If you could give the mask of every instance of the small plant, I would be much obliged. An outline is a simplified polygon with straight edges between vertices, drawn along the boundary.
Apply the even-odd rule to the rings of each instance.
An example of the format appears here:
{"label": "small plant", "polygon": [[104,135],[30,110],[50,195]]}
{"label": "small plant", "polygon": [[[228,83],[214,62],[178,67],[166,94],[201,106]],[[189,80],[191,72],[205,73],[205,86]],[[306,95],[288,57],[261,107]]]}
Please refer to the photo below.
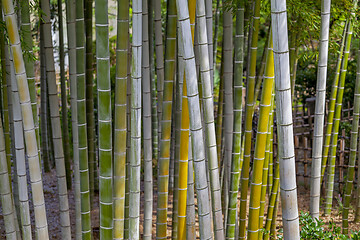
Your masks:
{"label": "small plant", "polygon": [[[316,240],[320,239],[325,240],[350,240],[348,239],[356,240],[360,240],[360,231],[356,232],[352,231],[350,237],[347,235],[341,233],[341,228],[336,226],[336,224],[331,220],[327,231],[324,227],[325,223],[321,220],[312,218],[309,213],[301,212],[300,215],[300,228],[301,226],[300,237],[301,239],[312,240]],[[277,235],[277,239],[283,239],[282,229],[280,229]]]}

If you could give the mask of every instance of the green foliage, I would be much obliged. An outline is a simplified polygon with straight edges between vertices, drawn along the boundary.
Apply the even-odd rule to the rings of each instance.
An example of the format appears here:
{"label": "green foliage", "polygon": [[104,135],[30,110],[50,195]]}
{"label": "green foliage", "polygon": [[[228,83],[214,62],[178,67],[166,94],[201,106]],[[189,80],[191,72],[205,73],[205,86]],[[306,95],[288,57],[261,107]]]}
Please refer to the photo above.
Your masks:
{"label": "green foliage", "polygon": [[[300,224],[301,228],[300,235],[301,239],[312,240],[320,240],[318,239],[327,240],[350,240],[348,239],[359,240],[360,238],[360,231],[355,232],[351,232],[350,236],[341,233],[341,228],[336,226],[333,220],[330,221],[327,228],[325,228],[326,223],[322,222],[324,221],[312,218],[309,213],[301,212],[300,217]],[[276,238],[283,239],[282,230],[281,228]]]}

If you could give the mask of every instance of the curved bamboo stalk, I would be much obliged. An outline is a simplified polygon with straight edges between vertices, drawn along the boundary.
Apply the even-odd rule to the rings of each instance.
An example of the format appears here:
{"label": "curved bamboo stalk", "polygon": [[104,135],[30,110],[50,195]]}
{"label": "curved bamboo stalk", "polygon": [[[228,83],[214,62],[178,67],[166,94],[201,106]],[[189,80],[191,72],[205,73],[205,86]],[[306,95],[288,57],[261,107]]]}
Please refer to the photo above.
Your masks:
{"label": "curved bamboo stalk", "polygon": [[[35,215],[35,225],[39,239],[49,239],[45,206],[40,165],[38,150],[31,105],[29,91],[24,63],[16,19],[16,15],[14,11],[14,7],[11,0],[2,0],[2,6],[5,17],[6,25],[9,35],[10,46],[12,49],[12,53],[15,57],[14,58],[15,73],[19,91],[20,104],[22,109],[22,113],[25,136],[25,142],[26,146],[30,172],[30,180],[33,193],[33,199]],[[8,177],[4,173],[5,179],[0,182],[6,184]],[[11,199],[8,203],[12,203]],[[0,144],[1,147],[4,144]],[[1,159],[4,159],[4,155]],[[2,168],[2,173],[4,172]]]}
{"label": "curved bamboo stalk", "polygon": [[349,163],[347,175],[347,180],[345,184],[344,191],[343,209],[342,220],[342,230],[344,234],[348,234],[348,220],[349,210],[352,192],[352,188],[354,179],[355,167],[356,160],[357,144],[359,124],[360,102],[360,50],[357,50],[357,69],[355,89],[354,98],[354,102],[353,117],[351,134],[350,145],[350,150]]}
{"label": "curved bamboo stalk", "polygon": [[213,221],[215,234],[215,239],[224,239],[224,232],[222,211],[221,202],[221,192],[216,143],[216,136],[214,120],[214,109],[212,79],[212,71],[210,66],[212,62],[209,52],[208,41],[206,12],[205,8],[206,6],[204,0],[197,0],[196,10],[198,39],[199,51],[201,57],[200,66],[200,76],[202,84],[203,106],[205,129],[207,156],[210,179],[212,206]]}
{"label": "curved bamboo stalk", "polygon": [[79,168],[80,180],[81,202],[82,231],[82,239],[91,239],[92,232],[91,231],[91,217],[90,212],[91,208],[90,201],[89,173],[88,158],[87,122],[86,113],[86,84],[85,73],[86,69],[85,56],[85,34],[84,11],[84,0],[77,0],[76,4],[76,64],[77,104],[77,127],[79,140],[78,144]]}
{"label": "curved bamboo stalk", "polygon": [[347,24],[348,26],[348,21],[346,21],[343,32],[342,43],[341,41],[340,49],[337,61],[336,69],[330,97],[329,105],[329,109],[327,119],[327,123],[324,142],[323,145],[322,153],[321,172],[321,176],[320,185],[323,181],[323,177],[325,172],[328,156],[330,144],[331,137],[331,133],[333,126],[333,122],[335,107],[336,98],[338,90],[338,86],[340,74],[341,65],[343,53],[345,43]]}
{"label": "curved bamboo stalk", "polygon": [[37,108],[37,98],[35,82],[34,66],[33,49],[33,42],[31,28],[30,15],[29,0],[19,2],[21,6],[21,28],[24,45],[23,43],[23,50],[30,56],[25,57],[24,60],[27,77],[31,101],[32,108],[35,127],[36,137],[37,137],[39,154],[40,156],[39,125],[39,120]]}
{"label": "curved bamboo stalk", "polygon": [[[24,144],[23,123],[21,114],[21,110],[18,90],[15,78],[11,78],[12,102],[13,110],[14,134],[15,156],[16,165],[15,163],[17,176],[19,203],[19,210],[21,221],[22,233],[23,239],[32,239],[30,217],[28,196],[27,181],[27,177],[25,161],[25,148]],[[12,65],[10,70],[15,77],[13,65]],[[12,64],[12,59],[10,61]]]}
{"label": "curved bamboo stalk", "polygon": [[156,237],[159,239],[166,238],[167,224],[167,212],[168,190],[170,147],[172,111],[173,91],[173,83],[175,76],[175,67],[176,69],[175,60],[176,56],[175,52],[176,48],[176,4],[175,0],[170,0],[167,2],[168,16],[166,30],[165,51],[164,78],[163,95],[161,101],[159,97],[159,104],[162,100],[162,113],[160,112],[158,116],[161,117],[161,126],[159,127],[161,134],[159,132],[160,140],[160,147],[158,163],[158,177],[157,210]]}
{"label": "curved bamboo stalk", "polygon": [[62,137],[61,132],[61,128],[59,112],[59,103],[56,79],[53,48],[51,32],[50,9],[50,5],[49,1],[43,0],[41,2],[41,7],[45,15],[42,16],[44,21],[43,30],[44,28],[44,47],[45,55],[49,102],[51,122],[51,126],[52,140],[54,148],[54,155],[56,167],[56,172],[58,183],[58,189],[59,193],[58,195],[60,204],[59,209],[61,230],[63,239],[67,239],[71,238],[71,229],[69,211],[66,177],[65,162]]}
{"label": "curved bamboo stalk", "polygon": [[315,106],[314,129],[313,137],[312,166],[311,173],[310,196],[310,212],[311,216],[315,218],[319,218],[320,199],[321,187],[321,163],[323,144],[324,115],[325,109],[326,87],[327,69],[328,53],[329,31],[330,14],[331,0],[322,0],[321,23],[321,31],[319,53],[319,57],[316,96]]}
{"label": "curved bamboo stalk", "polygon": [[80,191],[80,180],[79,163],[78,140],[77,117],[77,101],[76,103],[77,96],[76,67],[76,33],[75,29],[76,11],[76,0],[67,0],[66,3],[67,30],[68,44],[69,66],[69,73],[71,102],[72,130],[73,157],[74,187],[75,208],[76,226],[75,235],[77,240],[82,239],[81,212],[81,205],[80,200],[81,196]]}
{"label": "curved bamboo stalk", "polygon": [[149,24],[148,22],[149,18],[148,5],[147,0],[142,0],[142,66],[141,71],[142,81],[143,115],[142,113],[143,121],[143,140],[144,148],[143,146],[144,156],[144,198],[145,204],[144,206],[143,239],[152,239],[152,221],[153,199],[153,183],[152,176],[153,178],[152,163],[152,150],[153,152],[152,145],[153,144],[152,137],[152,115],[151,113],[152,109],[151,86],[150,63],[149,51],[150,53],[149,44],[149,33],[148,28]]}
{"label": "curved bamboo stalk", "polygon": [[273,85],[274,79],[274,61],[272,47],[272,42],[270,39],[270,43],[268,51],[266,67],[262,91],[261,96],[260,108],[259,113],[259,121],[257,130],[254,155],[253,172],[250,190],[249,215],[248,232],[248,239],[258,239],[259,233],[259,223],[260,207],[262,184],[265,153],[267,135],[267,131],[269,119],[271,108],[271,102]]}
{"label": "curved bamboo stalk", "polygon": [[[299,220],[297,202],[297,196],[296,179],[293,135],[292,114],[291,97],[291,88],[289,68],[289,54],[287,33],[287,23],[286,0],[271,0],[271,8],[274,54],[275,79],[276,93],[276,101],[278,141],[278,151],[280,170],[280,188],[282,207],[282,215],[284,230],[284,239],[300,239],[299,226]],[[287,206],[292,206],[291,208]]]}
{"label": "curved bamboo stalk", "polygon": [[242,0],[237,1],[236,23],[235,46],[235,57],[234,62],[235,66],[234,77],[234,111],[233,150],[232,157],[231,176],[229,194],[229,198],[226,228],[226,239],[235,239],[236,233],[235,234],[238,203],[238,191],[240,183],[241,169],[242,168],[241,153],[242,138],[241,134],[242,120],[242,103],[243,81],[243,68],[244,46],[244,8],[245,2]]}
{"label": "curved bamboo stalk", "polygon": [[[113,178],[112,149],[112,123],[111,100],[110,60],[109,45],[109,33],[108,10],[108,0],[96,0],[95,2],[96,44],[97,77],[98,107],[98,118],[99,152],[99,182],[100,220],[100,239],[111,239],[113,236],[113,204],[112,199],[113,195],[112,176]],[[134,21],[134,34],[133,39],[135,39],[133,49],[137,49],[137,46],[141,45],[141,36],[136,35],[136,28],[141,22]],[[134,1],[133,10],[134,17],[137,21],[139,17],[137,7],[138,1]],[[132,212],[131,204],[136,204],[136,201],[132,200],[132,196],[130,193],[130,217],[132,217],[131,210]],[[142,123],[137,119],[131,119],[135,122]],[[139,149],[133,149],[140,154]],[[141,62],[133,61],[137,64],[141,64]],[[135,235],[130,234],[132,240]],[[137,85],[132,86],[137,90]],[[137,107],[136,103],[134,103],[133,107]],[[141,51],[137,53],[141,55]],[[132,220],[130,223],[130,228],[131,226]]]}
{"label": "curved bamboo stalk", "polygon": [[177,0],[177,9],[180,27],[184,52],[185,68],[185,74],[187,82],[186,86],[189,105],[190,125],[193,148],[195,177],[195,187],[197,191],[199,218],[199,223],[200,239],[212,239],[212,231],[207,227],[211,226],[210,208],[211,204],[209,197],[209,188],[206,177],[205,149],[202,125],[198,91],[195,60],[191,36],[191,31],[188,7],[186,0]]}
{"label": "curved bamboo stalk", "polygon": [[254,14],[252,18],[253,24],[250,29],[252,29],[251,40],[251,46],[249,46],[249,62],[248,60],[249,69],[247,75],[246,92],[245,127],[245,133],[244,160],[242,172],[241,183],[240,217],[239,234],[239,239],[244,239],[246,230],[246,216],[249,175],[251,153],[252,137],[252,121],[254,109],[255,78],[256,76],[256,63],[257,49],[259,28],[260,18],[260,0],[255,0]]}
{"label": "curved bamboo stalk", "polygon": [[325,208],[324,213],[327,215],[331,213],[332,208],[333,192],[334,186],[335,168],[336,156],[337,144],[339,128],[341,117],[341,113],[343,98],[345,82],[348,60],[350,51],[351,43],[352,32],[353,28],[351,19],[349,22],[347,28],[345,45],[344,54],[341,65],[340,80],[338,93],[336,99],[334,121],[334,123],[332,131],[330,147],[330,159],[329,163],[327,184],[326,191]]}
{"label": "curved bamboo stalk", "polygon": [[124,239],[124,218],[125,196],[125,180],[127,168],[126,163],[127,115],[127,87],[128,65],[129,24],[129,0],[118,0],[117,39],[116,63],[115,110],[114,139],[114,198],[114,239]]}

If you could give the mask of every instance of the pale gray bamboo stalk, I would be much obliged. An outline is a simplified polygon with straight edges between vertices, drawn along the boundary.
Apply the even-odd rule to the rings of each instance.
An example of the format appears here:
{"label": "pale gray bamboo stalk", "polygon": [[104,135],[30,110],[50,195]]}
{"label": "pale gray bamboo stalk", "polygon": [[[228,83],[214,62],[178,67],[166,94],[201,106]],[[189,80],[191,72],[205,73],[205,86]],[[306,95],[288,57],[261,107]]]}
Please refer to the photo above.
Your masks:
{"label": "pale gray bamboo stalk", "polygon": [[[23,123],[21,113],[21,109],[19,95],[15,77],[11,77],[12,103],[14,131],[14,141],[15,151],[16,169],[18,190],[19,210],[21,221],[22,235],[24,240],[28,239],[31,240],[32,238],[30,217],[28,195],[26,170],[25,159],[25,148],[24,144]],[[10,59],[11,69],[11,75],[15,76],[14,69],[12,62],[11,55],[9,55]]]}
{"label": "pale gray bamboo stalk", "polygon": [[313,139],[312,162],[310,192],[310,213],[312,217],[319,218],[320,199],[321,187],[321,167],[322,155],[323,141],[324,119],[326,91],[327,68],[328,54],[329,30],[331,0],[321,0],[321,22],[319,55],[318,70],[316,92],[314,127]]}
{"label": "pale gray bamboo stalk", "polygon": [[12,198],[11,193],[11,187],[9,179],[8,169],[6,156],[4,135],[2,123],[2,119],[0,119],[0,196],[2,209],[2,213],[4,221],[6,240],[18,240],[17,236],[15,224],[15,217],[14,219],[15,212]]}
{"label": "pale gray bamboo stalk", "polygon": [[288,38],[287,34],[288,30],[287,25],[286,0],[271,0],[271,8],[273,39],[274,60],[275,76],[276,98],[276,109],[278,140],[278,149],[280,169],[280,185],[282,208],[282,215],[284,231],[284,240],[293,240],[300,239],[299,226],[299,219],[297,201],[297,189],[296,182],[295,161],[293,133],[292,113],[291,98],[291,88],[289,66],[289,59]]}
{"label": "pale gray bamboo stalk", "polygon": [[134,0],[132,4],[133,8],[133,14],[132,21],[133,19],[132,51],[132,55],[131,88],[131,128],[130,173],[129,184],[130,188],[129,201],[129,238],[134,240],[139,239],[140,235],[140,186],[141,152],[141,99],[142,101],[141,92],[141,80],[142,78],[141,73],[142,51],[142,0]]}
{"label": "pale gray bamboo stalk", "polygon": [[192,42],[188,5],[186,0],[177,0],[177,10],[184,52],[185,70],[187,93],[189,104],[190,127],[192,140],[195,176],[195,186],[197,193],[198,203],[199,219],[200,239],[212,239],[213,231],[209,228],[211,225],[211,217],[210,212],[211,205],[209,197],[209,188],[206,177],[206,173],[205,148],[201,118],[201,115],[198,90],[198,84],[196,74],[196,69],[194,53]]}
{"label": "pale gray bamboo stalk", "polygon": [[[232,158],[233,136],[233,93],[232,95],[233,89],[233,30],[232,9],[224,9],[223,18],[224,18],[223,23],[223,67],[224,89],[224,127],[225,139],[224,144],[225,148],[224,159],[224,181],[225,193],[228,193],[229,186],[230,182],[231,162]],[[228,203],[228,194],[225,195],[224,204],[225,204],[224,209],[227,209]],[[227,220],[227,210],[225,216],[225,223]]]}
{"label": "pale gray bamboo stalk", "polygon": [[189,240],[195,240],[196,238],[196,229],[195,225],[196,221],[195,214],[195,208],[194,181],[194,174],[193,161],[192,146],[191,136],[189,136],[189,140],[188,165],[188,174],[187,195],[187,199],[186,220],[186,239]]}
{"label": "pale gray bamboo stalk", "polygon": [[207,7],[204,0],[197,0],[196,10],[197,24],[196,32],[198,33],[198,37],[200,68],[200,76],[202,83],[202,90],[203,106],[205,129],[206,145],[208,162],[208,166],[210,173],[210,180],[212,204],[213,221],[215,234],[215,239],[224,239],[224,229],[222,212],[221,201],[221,192],[218,163],[216,141],[216,137],[214,119],[214,109],[212,77],[211,65],[212,61],[211,57],[209,55],[210,52],[208,43],[209,35],[207,34],[208,28],[205,7]]}
{"label": "pale gray bamboo stalk", "polygon": [[142,77],[142,101],[143,113],[142,117],[143,121],[143,136],[144,170],[144,208],[143,239],[152,239],[152,221],[153,199],[153,183],[152,176],[153,178],[152,163],[152,113],[151,115],[152,108],[151,89],[151,85],[149,57],[149,42],[148,19],[149,15],[148,10],[148,0],[142,0],[142,67],[141,71]]}
{"label": "pale gray bamboo stalk", "polygon": [[44,43],[45,55],[47,78],[51,122],[52,138],[54,149],[54,153],[56,168],[56,173],[58,184],[59,210],[62,239],[71,239],[71,230],[69,210],[67,187],[66,178],[65,162],[61,129],[59,110],[59,104],[58,91],[56,83],[56,78],[53,47],[51,31],[50,8],[50,3],[46,0],[41,0],[41,7],[44,13],[42,16],[44,23],[43,27],[44,31]]}
{"label": "pale gray bamboo stalk", "polygon": [[[19,91],[20,104],[22,109],[22,113],[26,148],[30,172],[30,179],[33,195],[32,193],[33,198],[35,217],[35,223],[38,239],[49,239],[48,232],[48,228],[46,215],[42,180],[40,164],[38,152],[38,148],[31,105],[29,89],[26,74],[22,52],[20,38],[13,4],[11,0],[2,0],[3,8],[7,31],[14,34],[9,34],[9,40],[12,53],[15,57],[14,58],[15,73]],[[7,181],[2,179],[1,183],[5,183]]]}
{"label": "pale gray bamboo stalk", "polygon": [[[155,47],[156,63],[157,85],[157,95],[158,109],[157,107],[158,115],[158,121],[159,124],[158,129],[158,136],[160,141],[161,135],[161,131],[162,109],[162,105],[164,82],[164,53],[163,40],[162,29],[161,6],[161,0],[153,0],[154,2],[154,15],[155,37]],[[160,150],[160,148],[157,149]]]}
{"label": "pale gray bamboo stalk", "polygon": [[74,183],[75,212],[75,216],[76,220],[75,229],[76,227],[75,233],[76,239],[79,240],[82,238],[81,226],[81,222],[80,183],[79,164],[78,141],[77,116],[77,101],[76,103],[77,95],[76,66],[76,33],[75,28],[76,6],[76,0],[66,0],[67,29],[68,45],[69,67],[70,92],[71,106],[72,135],[73,153],[73,161]]}

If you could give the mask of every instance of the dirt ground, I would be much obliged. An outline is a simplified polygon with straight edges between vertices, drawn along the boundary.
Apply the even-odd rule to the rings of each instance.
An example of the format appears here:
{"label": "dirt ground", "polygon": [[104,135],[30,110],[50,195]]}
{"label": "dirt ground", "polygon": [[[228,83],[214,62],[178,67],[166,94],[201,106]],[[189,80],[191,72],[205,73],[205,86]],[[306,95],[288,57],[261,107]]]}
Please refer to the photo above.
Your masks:
{"label": "dirt ground", "polygon": [[[59,218],[56,180],[55,169],[50,172],[44,174],[44,190],[46,205],[50,239],[61,239],[59,224],[60,219]],[[299,211],[308,211],[309,207],[309,189],[299,185],[298,190],[298,199]],[[95,195],[94,204],[94,210],[91,211],[94,239],[99,239],[99,218],[98,197]],[[70,219],[71,217],[72,235],[75,236],[75,214],[74,195],[72,190],[69,193]],[[341,215],[338,207],[334,207],[331,216],[325,217],[321,217],[325,222],[329,222],[331,219],[341,228]],[[360,223],[353,223],[354,216],[353,211],[350,211],[349,220],[350,230],[360,230]],[[4,235],[5,231],[1,208],[0,206],[0,239],[5,239]],[[156,206],[154,206],[153,230],[155,235],[156,226],[155,222],[156,210]],[[169,225],[168,234],[170,240],[171,232],[171,213],[168,219]],[[281,226],[281,211],[277,217],[279,229]],[[32,225],[34,229],[34,213],[31,211]],[[33,208],[30,194],[30,209],[32,210]],[[334,206],[337,206],[337,200],[334,198]],[[169,209],[171,209],[173,205],[169,205]],[[156,199],[156,192],[154,192],[154,196]],[[140,227],[140,231],[142,231],[142,227]],[[168,199],[171,200],[171,195]]]}

